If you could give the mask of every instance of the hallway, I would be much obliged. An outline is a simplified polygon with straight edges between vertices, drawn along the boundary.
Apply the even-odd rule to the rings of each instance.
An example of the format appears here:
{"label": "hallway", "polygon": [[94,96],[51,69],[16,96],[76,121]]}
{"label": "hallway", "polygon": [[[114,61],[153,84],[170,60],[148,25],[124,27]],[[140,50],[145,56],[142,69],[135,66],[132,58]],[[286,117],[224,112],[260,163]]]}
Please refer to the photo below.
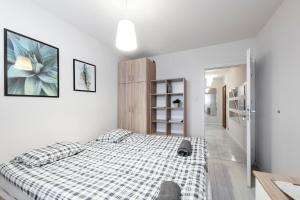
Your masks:
{"label": "hallway", "polygon": [[208,148],[209,156],[208,161],[209,177],[211,181],[212,189],[212,200],[254,200],[254,189],[247,188],[246,181],[246,153],[228,134],[223,127],[215,125],[207,125],[206,128],[205,133],[208,143]]}

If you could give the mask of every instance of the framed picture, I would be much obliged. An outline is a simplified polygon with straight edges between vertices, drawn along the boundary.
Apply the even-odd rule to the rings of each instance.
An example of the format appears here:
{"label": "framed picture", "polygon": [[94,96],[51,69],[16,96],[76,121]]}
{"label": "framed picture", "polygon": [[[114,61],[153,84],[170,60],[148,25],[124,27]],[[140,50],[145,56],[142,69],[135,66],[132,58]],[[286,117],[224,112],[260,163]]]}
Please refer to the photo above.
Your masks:
{"label": "framed picture", "polygon": [[4,66],[5,96],[17,96],[40,97],[59,97],[59,49],[53,46],[4,28]]}
{"label": "framed picture", "polygon": [[75,59],[73,59],[73,71],[74,91],[92,92],[96,92],[96,65],[91,64]]}

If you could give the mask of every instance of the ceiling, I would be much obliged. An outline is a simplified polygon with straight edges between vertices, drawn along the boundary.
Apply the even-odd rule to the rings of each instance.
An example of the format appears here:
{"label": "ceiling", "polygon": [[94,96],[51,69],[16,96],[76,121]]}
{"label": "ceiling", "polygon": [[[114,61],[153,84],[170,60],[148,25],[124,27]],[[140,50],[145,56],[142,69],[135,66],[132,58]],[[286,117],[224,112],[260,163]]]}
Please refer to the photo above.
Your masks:
{"label": "ceiling", "polygon": [[227,72],[229,72],[229,69],[231,68],[222,68],[218,69],[210,70],[205,71],[205,77],[208,78],[224,78]]}
{"label": "ceiling", "polygon": [[149,56],[190,49],[254,37],[267,21],[279,6],[283,0],[127,0],[127,10],[125,10],[124,4],[124,0],[31,0],[47,10],[91,35],[101,42],[114,49],[115,49],[115,38],[118,20],[127,18],[133,21],[136,28],[138,44],[138,49],[133,52],[123,54],[130,57]]}

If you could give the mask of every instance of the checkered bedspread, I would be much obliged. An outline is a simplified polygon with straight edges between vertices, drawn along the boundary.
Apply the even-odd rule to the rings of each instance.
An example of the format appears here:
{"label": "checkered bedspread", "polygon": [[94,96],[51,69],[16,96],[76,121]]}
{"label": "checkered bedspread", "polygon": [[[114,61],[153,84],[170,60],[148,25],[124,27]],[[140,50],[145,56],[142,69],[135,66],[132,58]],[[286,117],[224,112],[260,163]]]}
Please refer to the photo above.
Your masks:
{"label": "checkered bedspread", "polygon": [[23,165],[15,163],[7,163],[0,165],[0,173],[9,181],[26,193],[30,198],[40,200],[87,200],[98,199],[96,200],[109,199],[123,200],[136,199],[140,200],[147,199],[157,199],[161,182],[171,180],[177,183],[181,187],[182,197],[183,200],[197,199],[206,200],[206,173],[205,169],[206,161],[206,144],[205,140],[198,138],[185,138],[191,140],[193,148],[192,156],[188,157],[181,157],[177,156],[177,149],[183,138],[175,137],[152,136],[133,134],[118,144],[95,141],[88,143],[86,150],[74,156],[69,157],[41,167],[28,168]]}

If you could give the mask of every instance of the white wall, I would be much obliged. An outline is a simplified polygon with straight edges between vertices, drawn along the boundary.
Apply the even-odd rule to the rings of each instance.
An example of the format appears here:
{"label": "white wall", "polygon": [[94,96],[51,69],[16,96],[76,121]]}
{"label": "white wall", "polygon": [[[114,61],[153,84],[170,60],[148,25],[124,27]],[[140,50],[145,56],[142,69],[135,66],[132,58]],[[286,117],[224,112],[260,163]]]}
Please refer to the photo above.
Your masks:
{"label": "white wall", "polygon": [[[269,22],[258,35],[257,40],[256,85],[256,102],[257,106],[256,111],[256,117],[257,159],[260,169],[286,175],[300,177],[300,132],[299,128],[300,98],[300,77],[300,4],[300,0],[285,0]],[[279,115],[276,110],[281,110]]]}
{"label": "white wall", "polygon": [[[107,48],[101,45],[95,40],[89,36],[26,0],[0,0],[0,37],[3,38],[3,28],[7,28],[50,44],[60,49],[60,98],[4,97],[3,73],[1,73],[0,80],[0,123],[0,163],[8,160],[18,154],[32,149],[41,146],[47,145],[61,140],[86,142],[91,139],[96,137],[105,131],[116,127],[117,87],[117,65],[118,57]],[[97,65],[97,93],[85,93],[73,91],[73,81],[72,60],[74,57]],[[3,39],[0,40],[0,71],[3,72]]]}
{"label": "white wall", "polygon": [[183,77],[187,79],[187,122],[188,130],[187,128],[188,135],[198,137],[204,135],[204,95],[205,83],[204,79],[205,73],[204,69],[208,67],[225,66],[244,63],[246,62],[246,52],[247,48],[255,48],[255,40],[253,39],[239,41],[196,49],[180,52],[162,55],[153,57],[157,64],[157,79]]}

